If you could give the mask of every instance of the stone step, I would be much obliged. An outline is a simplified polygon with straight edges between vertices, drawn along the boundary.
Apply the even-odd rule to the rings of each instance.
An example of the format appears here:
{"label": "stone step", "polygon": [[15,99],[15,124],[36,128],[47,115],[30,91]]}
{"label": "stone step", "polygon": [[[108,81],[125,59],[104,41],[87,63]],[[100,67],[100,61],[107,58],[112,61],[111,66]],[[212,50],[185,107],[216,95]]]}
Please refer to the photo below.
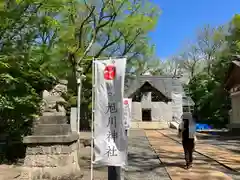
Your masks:
{"label": "stone step", "polygon": [[42,116],[66,116],[66,112],[43,112]]}
{"label": "stone step", "polygon": [[67,124],[67,116],[41,116],[39,122],[39,124]]}
{"label": "stone step", "polygon": [[67,135],[71,132],[71,128],[69,124],[39,124],[39,125],[35,127],[33,131],[33,135],[44,135],[48,136],[55,135]]}

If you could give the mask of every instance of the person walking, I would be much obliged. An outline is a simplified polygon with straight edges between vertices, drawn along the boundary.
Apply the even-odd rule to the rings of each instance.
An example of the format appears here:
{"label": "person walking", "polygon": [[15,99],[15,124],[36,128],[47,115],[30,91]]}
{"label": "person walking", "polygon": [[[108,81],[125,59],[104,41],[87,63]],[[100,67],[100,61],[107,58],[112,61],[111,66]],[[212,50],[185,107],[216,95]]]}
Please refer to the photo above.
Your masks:
{"label": "person walking", "polygon": [[182,118],[182,122],[180,123],[178,131],[179,135],[182,139],[182,143],[184,151],[185,158],[186,164],[186,169],[188,169],[192,167],[193,159],[193,153],[195,145],[196,137],[196,126],[195,119],[193,119],[192,114],[189,112],[184,112]]}

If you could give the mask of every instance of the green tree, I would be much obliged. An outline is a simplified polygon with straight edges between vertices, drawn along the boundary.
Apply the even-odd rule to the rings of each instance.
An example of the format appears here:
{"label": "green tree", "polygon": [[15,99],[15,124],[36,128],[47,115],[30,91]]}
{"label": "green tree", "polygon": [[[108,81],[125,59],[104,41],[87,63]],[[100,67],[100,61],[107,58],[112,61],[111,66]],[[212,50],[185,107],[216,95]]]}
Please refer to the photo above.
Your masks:
{"label": "green tree", "polygon": [[191,77],[189,84],[188,83],[187,87],[190,91],[192,97],[196,104],[196,110],[199,115],[202,119],[209,119],[208,123],[222,126],[228,123],[228,112],[231,107],[230,100],[228,92],[224,89],[224,85],[229,65],[233,59],[233,56],[239,54],[240,27],[239,25],[240,20],[239,15],[236,15],[230,23],[228,31],[224,31],[222,27],[214,29],[216,31],[209,31],[215,33],[208,33],[204,30],[206,36],[202,37],[208,37],[200,41],[199,45],[203,46],[204,51],[203,61],[207,61],[205,68],[200,72]]}
{"label": "green tree", "polygon": [[[46,22],[40,21],[37,14],[43,5],[39,2],[31,3],[27,1],[7,1],[0,6],[0,13],[2,18],[0,20],[0,89],[0,134],[7,134],[7,141],[21,141],[22,137],[30,133],[33,120],[38,116],[40,112],[41,92],[45,89],[51,88],[51,87],[55,82],[55,78],[50,71],[42,67],[40,62],[45,55],[42,52],[39,56],[39,47],[37,43],[37,39],[39,32],[37,28],[40,24],[44,27]],[[5,151],[9,154],[9,148]]]}
{"label": "green tree", "polygon": [[[128,68],[138,61],[144,64],[154,52],[149,44],[148,37],[148,32],[153,29],[157,21],[159,14],[159,9],[147,0],[138,0],[134,1],[126,0],[117,0],[119,1],[105,0],[100,1],[56,0],[47,1],[41,0],[13,0],[0,3],[0,14],[2,18],[0,20],[0,61],[1,89],[0,87],[1,120],[3,129],[9,133],[17,133],[18,139],[30,132],[25,127],[26,122],[31,127],[32,117],[39,114],[39,104],[41,100],[41,94],[42,90],[50,88],[56,82],[58,78],[65,78],[70,76],[73,81],[73,90],[75,90],[76,79],[78,74],[85,74],[87,78],[83,83],[82,93],[83,97],[82,102],[89,107],[91,106],[91,70],[92,58],[116,56],[128,56]],[[148,66],[153,63],[149,61]],[[133,71],[138,69],[136,66]]]}
{"label": "green tree", "polygon": [[148,44],[147,33],[154,28],[159,14],[159,9],[147,0],[141,1],[140,0],[134,1],[122,0],[118,1],[104,0],[100,2],[86,1],[71,1],[71,2],[65,12],[61,12],[62,18],[60,21],[61,26],[59,34],[60,38],[58,46],[62,48],[66,59],[70,65],[73,78],[76,83],[76,75],[91,73],[92,62],[91,58],[108,57],[112,56],[113,57],[127,56],[129,63],[133,58],[136,59],[145,54],[144,49]]}
{"label": "green tree", "polygon": [[76,93],[76,79],[81,77],[82,73],[86,76],[86,80],[82,84],[81,95],[82,93],[82,108],[84,103],[88,108],[91,103],[91,80],[92,59],[97,58],[118,57],[127,56],[127,79],[134,71],[142,69],[137,67],[133,68],[131,67],[137,64],[146,64],[146,62],[153,52],[148,40],[148,32],[155,27],[159,14],[159,9],[147,0],[142,1],[142,0],[133,1],[127,0],[114,1],[110,0],[104,0],[100,2],[90,1],[72,1],[65,6],[65,10],[61,11],[61,18],[58,22],[60,23],[59,38],[56,46],[58,47],[63,56],[63,60],[70,68],[70,75],[69,79],[71,83],[71,89]]}

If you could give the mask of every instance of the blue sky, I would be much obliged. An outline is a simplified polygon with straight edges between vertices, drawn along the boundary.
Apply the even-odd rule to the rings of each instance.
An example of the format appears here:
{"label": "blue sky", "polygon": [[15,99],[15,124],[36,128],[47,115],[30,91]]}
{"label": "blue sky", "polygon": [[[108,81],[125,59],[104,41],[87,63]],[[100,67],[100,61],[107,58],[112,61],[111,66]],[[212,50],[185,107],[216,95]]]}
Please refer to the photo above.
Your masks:
{"label": "blue sky", "polygon": [[151,40],[156,46],[157,55],[162,59],[178,54],[183,47],[186,42],[194,39],[197,31],[202,27],[207,24],[214,26],[216,26],[228,23],[231,19],[236,13],[240,13],[240,0],[151,0],[155,3],[161,7],[162,13],[159,19],[156,29],[150,33]]}

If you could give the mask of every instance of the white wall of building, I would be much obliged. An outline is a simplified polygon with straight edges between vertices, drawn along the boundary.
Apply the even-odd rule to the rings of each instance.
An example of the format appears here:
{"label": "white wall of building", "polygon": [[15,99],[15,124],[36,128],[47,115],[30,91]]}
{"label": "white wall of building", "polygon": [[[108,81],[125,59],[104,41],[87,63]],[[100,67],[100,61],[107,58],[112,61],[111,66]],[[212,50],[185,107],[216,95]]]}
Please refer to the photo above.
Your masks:
{"label": "white wall of building", "polygon": [[235,92],[237,93],[233,93],[231,96],[232,108],[232,117],[231,119],[230,117],[231,121],[230,123],[234,124],[236,123],[240,123],[240,92]]}
{"label": "white wall of building", "polygon": [[132,121],[142,121],[142,109],[141,102],[132,102]]}

